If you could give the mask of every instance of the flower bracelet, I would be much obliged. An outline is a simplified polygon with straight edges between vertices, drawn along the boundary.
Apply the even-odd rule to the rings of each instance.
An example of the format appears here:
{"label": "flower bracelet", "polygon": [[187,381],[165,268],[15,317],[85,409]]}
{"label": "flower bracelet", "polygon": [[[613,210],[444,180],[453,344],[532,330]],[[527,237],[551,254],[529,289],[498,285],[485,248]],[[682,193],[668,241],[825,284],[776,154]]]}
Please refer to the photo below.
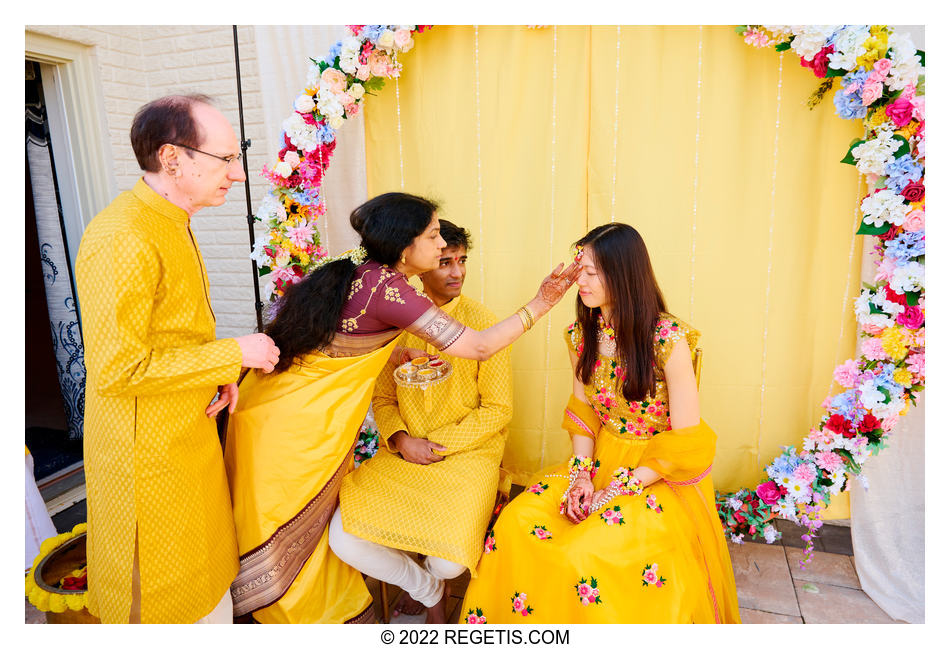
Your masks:
{"label": "flower bracelet", "polygon": [[611,500],[615,497],[623,495],[630,495],[637,496],[641,494],[644,488],[641,480],[634,476],[632,467],[619,467],[612,475],[612,479],[605,491],[603,500],[597,505],[592,508],[590,513],[593,513],[606,505]]}
{"label": "flower bracelet", "polygon": [[[592,481],[600,465],[600,460],[594,461],[590,456],[585,456],[573,455],[569,462],[569,475],[567,476],[569,483],[565,491],[560,500],[559,507],[559,513],[564,514],[567,508],[568,494],[575,484],[580,471],[587,471]],[[564,476],[552,476],[547,477],[566,477]]]}

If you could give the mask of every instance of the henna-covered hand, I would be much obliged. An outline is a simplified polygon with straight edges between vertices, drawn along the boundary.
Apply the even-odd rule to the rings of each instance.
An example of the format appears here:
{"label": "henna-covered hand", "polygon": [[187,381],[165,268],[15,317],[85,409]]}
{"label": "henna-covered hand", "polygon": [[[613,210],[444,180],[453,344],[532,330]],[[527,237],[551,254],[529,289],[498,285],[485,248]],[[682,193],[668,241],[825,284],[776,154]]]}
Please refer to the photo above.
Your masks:
{"label": "henna-covered hand", "polygon": [[561,263],[552,271],[552,273],[544,278],[539,289],[537,296],[546,306],[548,310],[558,303],[580,275],[581,266],[573,262],[562,272],[565,264]]}

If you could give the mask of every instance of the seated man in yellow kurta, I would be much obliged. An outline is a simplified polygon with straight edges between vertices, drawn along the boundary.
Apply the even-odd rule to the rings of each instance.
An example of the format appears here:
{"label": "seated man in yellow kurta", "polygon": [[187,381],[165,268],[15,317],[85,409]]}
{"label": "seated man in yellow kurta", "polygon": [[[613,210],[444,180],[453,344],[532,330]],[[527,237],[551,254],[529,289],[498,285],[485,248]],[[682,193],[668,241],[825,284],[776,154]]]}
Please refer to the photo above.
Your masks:
{"label": "seated man in yellow kurta", "polygon": [[[238,569],[238,553],[227,481],[213,414],[237,402],[237,380],[242,366],[273,371],[279,351],[264,333],[215,341],[215,322],[204,264],[191,227],[191,216],[204,207],[222,205],[232,183],[245,181],[237,138],[231,125],[204,95],[162,97],[142,107],[133,121],[130,142],[144,174],[130,191],[123,192],[90,222],[82,238],[75,266],[88,376],[85,398],[84,451],[87,503],[88,609],[105,623],[141,622],[148,623],[232,622],[230,585]],[[221,398],[209,406],[217,392]]]}
{"label": "seated man in yellow kurta", "polygon": [[[497,490],[498,473],[512,411],[512,383],[509,348],[482,362],[453,358],[453,372],[450,379],[423,389],[396,385],[393,376],[394,364],[390,363],[379,376],[372,403],[381,443],[377,454],[343,479],[339,506],[329,526],[329,543],[336,556],[365,574],[402,588],[409,596],[427,608],[426,622],[445,623],[446,581],[477,565]],[[469,232],[440,218],[440,233],[446,243],[439,268],[420,275],[426,295],[438,306],[468,327],[483,330],[497,321],[484,305],[461,295],[468,250],[472,247]],[[407,332],[399,344],[435,353],[435,348]],[[415,562],[411,555],[419,552],[427,556],[422,567]]]}

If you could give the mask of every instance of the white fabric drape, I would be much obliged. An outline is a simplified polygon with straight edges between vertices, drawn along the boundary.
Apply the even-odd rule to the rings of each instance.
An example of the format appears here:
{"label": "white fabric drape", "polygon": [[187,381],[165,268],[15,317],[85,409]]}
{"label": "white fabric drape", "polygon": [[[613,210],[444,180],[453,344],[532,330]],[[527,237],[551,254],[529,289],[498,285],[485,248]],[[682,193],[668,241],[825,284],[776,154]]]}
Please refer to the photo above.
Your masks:
{"label": "white fabric drape", "polygon": [[[856,570],[863,590],[892,618],[911,623],[924,623],[925,549],[924,530],[925,474],[924,443],[925,415],[924,397],[920,396],[916,407],[912,407],[891,432],[888,448],[866,462],[863,469],[869,487],[866,492],[855,480],[850,491],[852,540]],[[861,281],[872,282],[875,272],[870,255],[873,237],[866,237]]]}
{"label": "white fabric drape", "polygon": [[[314,26],[255,26],[255,34],[267,139],[265,145],[270,158],[274,157],[281,147],[282,122],[292,114],[294,101],[305,86],[311,58],[319,60],[325,56],[335,42],[348,34],[346,27],[339,25],[318,25]],[[322,242],[332,255],[354,247],[358,242],[358,237],[349,225],[349,213],[367,199],[366,169],[363,118],[361,114],[349,118],[337,134],[337,145],[323,185],[327,209],[327,219],[318,225]]]}

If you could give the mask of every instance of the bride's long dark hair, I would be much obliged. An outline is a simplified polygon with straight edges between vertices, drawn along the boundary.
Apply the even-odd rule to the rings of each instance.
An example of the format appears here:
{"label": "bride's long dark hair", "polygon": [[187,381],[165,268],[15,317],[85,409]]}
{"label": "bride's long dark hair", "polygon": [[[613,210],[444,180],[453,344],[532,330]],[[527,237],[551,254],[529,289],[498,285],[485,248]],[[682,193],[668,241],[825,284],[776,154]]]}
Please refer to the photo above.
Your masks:
{"label": "bride's long dark hair", "polygon": [[[656,280],[645,243],[639,233],[629,225],[621,223],[611,223],[594,228],[575,244],[593,249],[594,262],[608,299],[612,304],[612,322],[615,333],[618,360],[625,370],[622,386],[622,394],[626,400],[632,402],[644,399],[647,394],[655,397],[654,368],[655,354],[653,344],[655,326],[660,313],[666,310],[665,301]],[[584,343],[576,368],[577,377],[585,384],[591,381],[598,352],[597,338],[599,307],[591,309],[585,306],[578,294],[576,301],[577,319],[582,331]]]}
{"label": "bride's long dark hair", "polygon": [[[288,369],[297,357],[328,345],[332,339],[341,316],[356,267],[348,258],[326,264],[310,273],[306,278],[286,290],[275,316],[265,329],[280,350],[280,357],[275,369],[280,372]],[[410,194],[393,192],[379,195],[357,207],[350,215],[350,224],[360,236],[368,258],[391,267],[399,260],[403,252],[429,225],[439,205],[430,200]]]}

